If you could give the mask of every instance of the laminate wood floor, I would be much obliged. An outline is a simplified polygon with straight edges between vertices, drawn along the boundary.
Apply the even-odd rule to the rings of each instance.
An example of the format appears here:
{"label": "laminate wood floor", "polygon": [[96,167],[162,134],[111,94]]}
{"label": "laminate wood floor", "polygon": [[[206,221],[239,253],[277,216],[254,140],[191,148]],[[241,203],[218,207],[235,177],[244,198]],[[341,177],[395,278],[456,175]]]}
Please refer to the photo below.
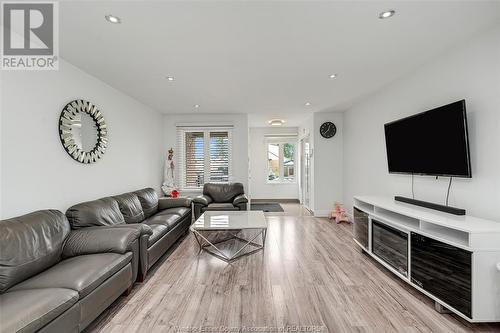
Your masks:
{"label": "laminate wood floor", "polygon": [[500,324],[470,324],[453,315],[436,313],[432,301],[400,280],[358,249],[353,243],[351,226],[346,224],[336,225],[326,219],[310,217],[308,211],[295,204],[282,204],[286,212],[267,214],[269,226],[265,250],[228,264],[206,253],[198,254],[198,247],[192,234],[186,237],[154,267],[144,283],[135,285],[132,294],[127,297],[121,297],[88,328],[87,332],[234,332],[244,327],[253,328],[255,332],[277,332],[284,327],[288,327],[289,331],[324,332],[500,332]]}

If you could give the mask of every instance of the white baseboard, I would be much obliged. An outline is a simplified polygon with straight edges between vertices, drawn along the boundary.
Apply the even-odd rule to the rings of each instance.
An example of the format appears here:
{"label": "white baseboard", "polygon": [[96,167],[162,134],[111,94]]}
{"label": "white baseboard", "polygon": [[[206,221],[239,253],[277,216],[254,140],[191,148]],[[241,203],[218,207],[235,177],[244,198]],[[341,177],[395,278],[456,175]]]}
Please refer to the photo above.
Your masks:
{"label": "white baseboard", "polygon": [[313,213],[315,217],[329,217],[331,212],[331,210],[314,210]]}

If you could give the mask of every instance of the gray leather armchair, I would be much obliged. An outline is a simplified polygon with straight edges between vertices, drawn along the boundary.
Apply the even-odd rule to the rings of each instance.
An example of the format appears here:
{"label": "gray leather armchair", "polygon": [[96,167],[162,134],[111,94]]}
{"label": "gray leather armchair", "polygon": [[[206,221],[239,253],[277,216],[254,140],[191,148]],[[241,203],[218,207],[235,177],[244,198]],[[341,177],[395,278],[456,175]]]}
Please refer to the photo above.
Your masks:
{"label": "gray leather armchair", "polygon": [[248,199],[244,192],[244,187],[242,183],[231,183],[227,184],[211,183],[206,183],[203,188],[203,195],[198,196],[193,199],[194,209],[194,213],[196,220],[204,211],[231,211],[246,210],[247,208]]}
{"label": "gray leather armchair", "polygon": [[42,210],[18,217],[0,221],[0,332],[80,332],[123,293],[128,293],[136,278],[140,231],[131,229],[115,229],[107,227],[102,229],[90,228],[83,230],[71,231],[69,222],[64,214],[56,210]]}

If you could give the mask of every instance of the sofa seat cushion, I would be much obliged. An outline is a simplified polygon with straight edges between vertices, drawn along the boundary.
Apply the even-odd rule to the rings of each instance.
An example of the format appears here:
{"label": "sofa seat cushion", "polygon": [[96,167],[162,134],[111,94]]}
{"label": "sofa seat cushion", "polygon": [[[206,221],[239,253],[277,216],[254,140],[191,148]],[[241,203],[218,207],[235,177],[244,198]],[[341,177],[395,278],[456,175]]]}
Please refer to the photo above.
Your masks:
{"label": "sofa seat cushion", "polygon": [[160,224],[168,227],[168,231],[172,229],[181,221],[181,217],[179,215],[175,214],[156,214],[148,219],[144,222],[150,226],[152,226],[156,224]]}
{"label": "sofa seat cushion", "polygon": [[187,216],[191,211],[191,208],[183,207],[176,207],[174,208],[170,208],[163,210],[156,214],[157,215],[174,214],[183,217]]}
{"label": "sofa seat cushion", "polygon": [[21,290],[43,288],[65,288],[72,289],[78,292],[80,298],[85,297],[103,282],[130,262],[132,258],[132,252],[127,252],[126,254],[106,253],[76,256],[62,261],[56,265],[45,271],[15,286],[9,290]]}
{"label": "sofa seat cushion", "polygon": [[204,211],[218,211],[218,210],[222,211],[226,211],[239,210],[239,208],[234,206],[232,203],[212,203],[205,207],[204,206]]}
{"label": "sofa seat cushion", "polygon": [[153,232],[153,234],[149,236],[148,243],[148,247],[149,247],[154,244],[166,234],[168,233],[169,229],[170,228],[166,225],[160,224],[152,224],[150,226]]}
{"label": "sofa seat cushion", "polygon": [[76,303],[79,299],[78,292],[70,289],[58,288],[45,288],[41,289],[30,289],[14,291],[8,291],[4,294],[0,294],[0,331],[5,332],[33,332],[40,329],[63,313]]}

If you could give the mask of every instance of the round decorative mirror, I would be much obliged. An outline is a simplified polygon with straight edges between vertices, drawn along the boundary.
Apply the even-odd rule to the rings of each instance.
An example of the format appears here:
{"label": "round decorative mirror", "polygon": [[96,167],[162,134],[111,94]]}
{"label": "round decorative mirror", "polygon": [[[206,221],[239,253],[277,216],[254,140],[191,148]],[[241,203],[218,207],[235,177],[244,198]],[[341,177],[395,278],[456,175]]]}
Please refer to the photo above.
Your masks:
{"label": "round decorative mirror", "polygon": [[106,149],[108,140],[107,135],[107,127],[103,116],[100,110],[94,105],[88,101],[82,100],[74,100],[67,104],[62,111],[59,120],[59,133],[62,145],[68,154],[78,162],[87,164],[95,162],[102,157]]}

